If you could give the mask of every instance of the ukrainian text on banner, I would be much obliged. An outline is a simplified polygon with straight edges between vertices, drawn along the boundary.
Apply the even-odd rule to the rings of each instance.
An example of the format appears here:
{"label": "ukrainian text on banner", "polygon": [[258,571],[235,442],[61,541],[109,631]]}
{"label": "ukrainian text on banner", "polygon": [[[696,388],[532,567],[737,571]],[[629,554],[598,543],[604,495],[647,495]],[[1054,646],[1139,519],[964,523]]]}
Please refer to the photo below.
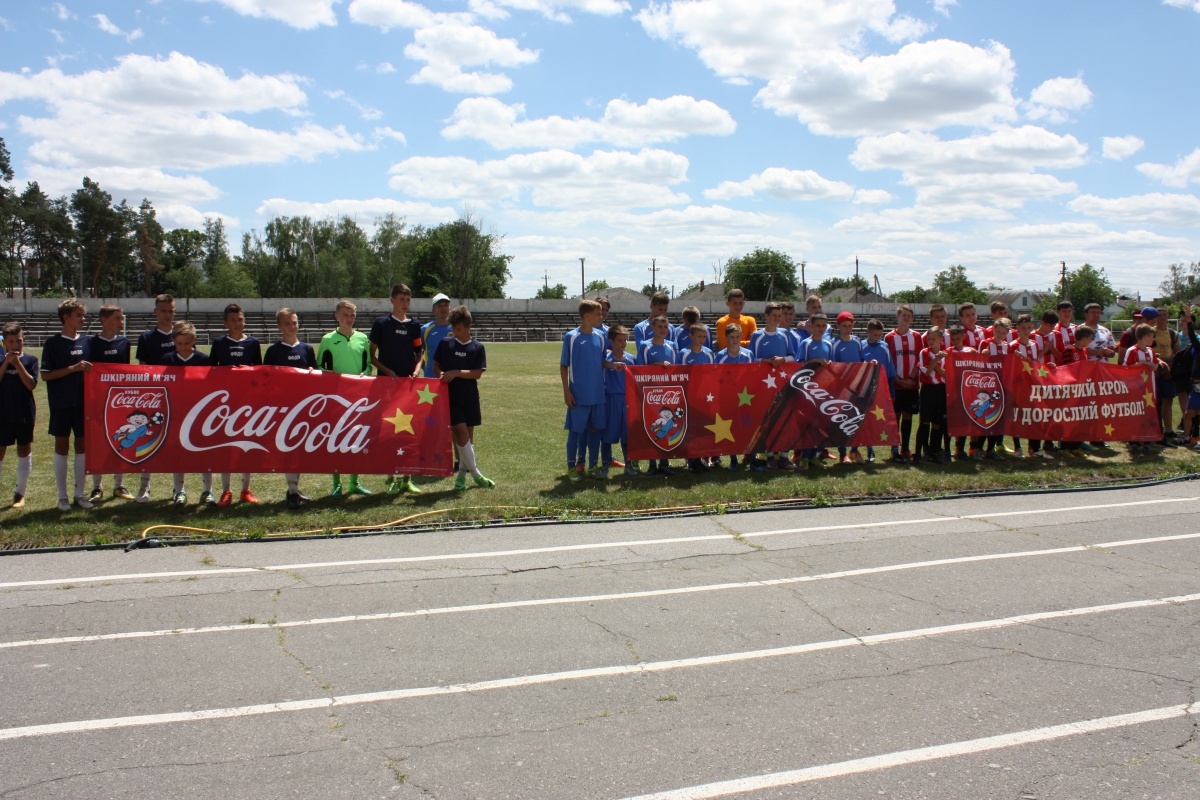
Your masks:
{"label": "ukrainian text on banner", "polygon": [[945,364],[946,373],[948,430],[951,436],[999,436],[1005,433],[1006,411],[1011,405],[1002,377],[1005,356],[949,351]]}
{"label": "ukrainian text on banner", "polygon": [[85,377],[87,472],[332,472],[425,475],[450,475],[452,470],[447,389],[435,380],[357,377],[279,367],[197,368],[97,365]]}
{"label": "ukrainian text on banner", "polygon": [[625,370],[630,459],[685,458],[781,451],[830,446],[890,446],[900,439],[885,375],[877,363],[810,365],[789,363],[777,368],[762,362],[753,364],[662,367],[630,367]]}
{"label": "ukrainian text on banner", "polygon": [[1004,381],[1011,391],[1012,402],[1005,428],[1007,434],[1016,437],[1060,441],[1158,441],[1161,436],[1156,414],[1154,370],[1146,367],[1120,366],[1100,361],[1083,361],[1055,368],[1051,365],[1030,363],[1011,354],[1005,365]]}

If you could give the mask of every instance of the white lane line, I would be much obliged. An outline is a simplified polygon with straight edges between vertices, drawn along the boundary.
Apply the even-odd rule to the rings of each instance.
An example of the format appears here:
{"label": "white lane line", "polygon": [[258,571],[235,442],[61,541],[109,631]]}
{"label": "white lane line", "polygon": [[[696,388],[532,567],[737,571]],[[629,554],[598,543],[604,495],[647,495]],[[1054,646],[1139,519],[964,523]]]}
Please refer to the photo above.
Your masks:
{"label": "white lane line", "polygon": [[712,666],[862,646],[871,646],[952,634],[991,630],[1067,618],[1190,603],[1200,600],[1200,593],[1028,614],[987,620],[916,629],[783,647],[663,661],[572,670],[444,686],[431,686],[245,706],[62,722],[0,729],[0,741],[151,725],[266,715],[275,713],[329,708],[436,696],[455,695],[597,678],[604,678]]}
{"label": "white lane line", "polygon": [[[479,559],[589,550],[653,546],[710,541],[730,541],[732,537],[727,534],[709,535],[598,543],[480,552],[274,565],[258,567],[224,568],[148,573],[135,573],[5,582],[0,583],[0,590],[36,586],[57,586],[73,584],[254,573],[259,572],[280,572],[313,569]],[[916,525],[925,525],[1024,514],[1040,515],[1186,502],[1195,502],[1196,498],[1163,498],[1153,500],[1011,512],[1003,512],[942,516],[917,519],[809,527],[744,533],[743,538]]]}
{"label": "white lane line", "polygon": [[0,650],[27,647],[202,634],[297,628],[310,626],[400,619],[414,617],[561,605],[580,604],[780,586],[934,567],[1102,550],[1200,538],[1200,532],[1045,549],[957,557],[846,570],[814,575],[731,583],[726,583],[609,594],[535,599],[357,615],[268,623],[251,623],[60,637],[52,637],[0,642]]}
{"label": "white lane line", "polygon": [[702,800],[790,786],[816,781],[1001,749],[1050,741],[1073,736],[1106,731],[1200,714],[1200,702],[1159,708],[1043,727],[980,738],[902,751],[805,768],[713,783],[626,798],[624,800]]}

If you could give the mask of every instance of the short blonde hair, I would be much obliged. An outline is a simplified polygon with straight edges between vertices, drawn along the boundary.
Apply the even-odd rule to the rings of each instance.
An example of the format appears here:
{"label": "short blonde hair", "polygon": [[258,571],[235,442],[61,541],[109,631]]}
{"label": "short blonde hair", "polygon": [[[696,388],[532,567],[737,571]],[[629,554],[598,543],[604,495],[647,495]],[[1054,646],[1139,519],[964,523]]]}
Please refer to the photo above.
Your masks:
{"label": "short blonde hair", "polygon": [[352,311],[357,312],[356,304],[348,300],[340,300],[335,307],[335,314],[344,309],[348,309]]}

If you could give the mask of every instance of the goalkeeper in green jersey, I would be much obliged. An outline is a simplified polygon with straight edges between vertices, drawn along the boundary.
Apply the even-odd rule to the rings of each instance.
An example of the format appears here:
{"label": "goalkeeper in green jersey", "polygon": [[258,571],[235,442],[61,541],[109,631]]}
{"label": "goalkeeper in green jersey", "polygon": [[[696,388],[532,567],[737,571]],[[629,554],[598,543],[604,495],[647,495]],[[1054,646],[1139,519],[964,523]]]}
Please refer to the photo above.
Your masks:
{"label": "goalkeeper in green jersey", "polygon": [[[316,356],[318,367],[324,370],[347,375],[372,375],[370,344],[367,336],[354,328],[356,317],[356,305],[350,301],[342,300],[335,307],[335,317],[338,323],[337,329],[322,338]],[[348,483],[343,493],[340,473],[333,473],[331,496],[338,497],[355,494],[366,495],[373,494],[370,490],[359,484],[357,474],[348,475]]]}

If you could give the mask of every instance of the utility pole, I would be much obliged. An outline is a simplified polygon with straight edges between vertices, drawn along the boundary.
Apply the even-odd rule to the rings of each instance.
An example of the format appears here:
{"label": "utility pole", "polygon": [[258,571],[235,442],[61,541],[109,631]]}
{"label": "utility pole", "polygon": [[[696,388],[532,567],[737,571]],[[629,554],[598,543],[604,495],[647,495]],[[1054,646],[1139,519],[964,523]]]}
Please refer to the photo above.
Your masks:
{"label": "utility pole", "polygon": [[652,281],[651,285],[653,293],[657,291],[656,276],[656,259],[652,257],[652,266],[649,268],[652,273]]}
{"label": "utility pole", "polygon": [[1062,299],[1066,300],[1070,300],[1070,292],[1065,261],[1060,261],[1061,269],[1061,291]]}
{"label": "utility pole", "polygon": [[581,300],[584,296],[586,291],[585,267],[585,258],[580,256],[581,272]]}
{"label": "utility pole", "polygon": [[854,295],[857,300],[860,290],[859,262],[858,257],[855,257],[855,264]]}
{"label": "utility pole", "polygon": [[800,261],[801,275],[801,299],[807,299],[808,291],[805,276],[806,261]]}
{"label": "utility pole", "polygon": [[544,273],[544,286],[547,291],[548,289],[548,271],[547,269]]}

